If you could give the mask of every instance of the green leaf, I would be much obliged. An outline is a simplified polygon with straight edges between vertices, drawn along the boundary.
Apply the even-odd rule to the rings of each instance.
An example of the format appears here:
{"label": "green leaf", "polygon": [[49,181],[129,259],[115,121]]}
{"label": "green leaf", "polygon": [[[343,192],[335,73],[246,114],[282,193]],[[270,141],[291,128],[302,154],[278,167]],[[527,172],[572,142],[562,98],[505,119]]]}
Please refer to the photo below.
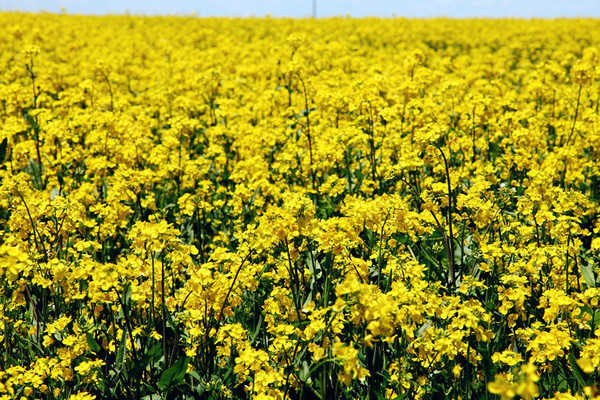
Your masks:
{"label": "green leaf", "polygon": [[37,162],[32,159],[30,159],[25,169],[26,171],[30,176],[37,190],[41,188],[42,181],[41,174],[41,169]]}
{"label": "green leaf", "polygon": [[304,360],[302,363],[302,366],[299,372],[299,375],[298,375],[302,383],[303,381],[305,384],[310,376],[310,367],[308,363]]}
{"label": "green leaf", "polygon": [[6,157],[7,143],[7,138],[4,138],[2,142],[0,144],[0,163],[1,165],[4,161]]}
{"label": "green leaf", "polygon": [[302,117],[306,117],[308,115],[313,111],[318,110],[316,109],[318,108],[315,107],[311,108],[305,109],[300,112],[300,114]]}
{"label": "green leaf", "polygon": [[136,377],[140,377],[146,368],[150,363],[154,363],[159,360],[162,356],[162,344],[158,343],[146,352],[142,357],[140,361],[135,363],[131,370],[131,376]]}
{"label": "green leaf", "polygon": [[196,380],[201,381],[202,379],[198,373],[198,372],[193,370],[189,372],[189,374],[192,378]]}
{"label": "green leaf", "polygon": [[569,355],[569,363],[572,369],[574,375],[581,388],[588,386],[583,376],[583,372],[579,366],[576,361],[575,355],[571,352]]}
{"label": "green leaf", "polygon": [[251,198],[248,205],[250,207],[252,206],[254,202],[256,197],[261,190],[260,186],[259,188],[257,188],[251,197]]}
{"label": "green leaf", "polygon": [[146,396],[141,399],[143,400],[162,400],[162,396],[158,394],[154,393]]}
{"label": "green leaf", "polygon": [[189,360],[188,356],[180,359],[171,367],[163,372],[159,381],[157,385],[160,389],[167,389],[167,388],[179,385],[183,380],[186,372]]}
{"label": "green leaf", "polygon": [[117,370],[122,370],[124,366],[125,362],[126,350],[127,332],[127,328],[124,328],[123,331],[121,340],[117,351],[116,360],[116,366]]}
{"label": "green leaf", "polygon": [[180,334],[181,334],[181,330],[177,325],[174,320],[172,315],[166,306],[163,303],[162,307],[164,311],[164,314],[166,318],[166,326],[170,329],[172,329],[175,333]]}
{"label": "green leaf", "polygon": [[581,273],[585,281],[588,288],[596,287],[596,282],[594,274],[594,268],[593,264],[589,263],[584,263],[583,261],[580,265]]}
{"label": "green leaf", "polygon": [[251,337],[251,343],[254,343],[260,332],[261,326],[262,328],[263,318],[262,314],[263,313],[259,314],[259,319],[257,323],[256,328],[254,332]]}
{"label": "green leaf", "polygon": [[313,253],[311,257],[311,255],[307,255],[306,258],[306,264],[309,269],[311,275],[311,279],[319,279],[322,277],[323,273],[323,269],[321,266],[320,262],[317,260],[316,253]]}
{"label": "green leaf", "polygon": [[36,134],[40,132],[40,128],[39,126],[33,117],[28,113],[27,112],[24,116],[26,120],[33,129]]}
{"label": "green leaf", "polygon": [[86,334],[86,338],[88,345],[89,348],[91,352],[96,353],[100,351],[101,347],[94,338],[92,334],[93,333],[87,332]]}
{"label": "green leaf", "polygon": [[124,305],[126,310],[128,310],[130,308],[131,300],[131,293],[132,293],[130,284],[126,284],[128,285],[126,286],[123,294],[123,305]]}

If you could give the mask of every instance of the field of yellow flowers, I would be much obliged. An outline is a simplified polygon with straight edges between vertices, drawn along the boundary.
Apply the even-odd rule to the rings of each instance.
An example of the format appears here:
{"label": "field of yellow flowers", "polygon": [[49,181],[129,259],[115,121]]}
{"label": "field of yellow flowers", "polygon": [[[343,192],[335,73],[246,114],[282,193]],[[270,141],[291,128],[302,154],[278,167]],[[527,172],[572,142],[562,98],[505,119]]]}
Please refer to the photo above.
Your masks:
{"label": "field of yellow flowers", "polygon": [[431,20],[334,18],[325,20],[229,19],[0,13],[0,399],[512,399],[599,399],[600,373],[600,20]]}

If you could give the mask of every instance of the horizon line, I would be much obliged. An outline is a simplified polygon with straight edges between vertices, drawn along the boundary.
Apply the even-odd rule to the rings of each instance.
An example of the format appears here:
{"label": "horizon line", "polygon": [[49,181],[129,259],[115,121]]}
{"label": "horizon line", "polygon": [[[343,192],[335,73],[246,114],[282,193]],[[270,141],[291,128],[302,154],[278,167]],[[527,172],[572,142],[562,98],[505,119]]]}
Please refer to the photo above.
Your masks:
{"label": "horizon line", "polygon": [[396,19],[423,20],[444,19],[459,20],[470,20],[474,19],[491,20],[554,20],[577,19],[600,20],[600,16],[578,15],[546,16],[528,16],[508,15],[502,16],[474,15],[456,16],[439,14],[427,16],[401,15],[394,14],[390,15],[353,15],[349,13],[345,14],[330,14],[319,16],[315,16],[308,14],[304,16],[299,16],[272,14],[268,13],[253,15],[254,14],[245,15],[208,14],[204,15],[197,11],[183,13],[179,12],[169,13],[158,13],[136,12],[128,10],[121,12],[91,13],[79,12],[69,12],[68,10],[54,11],[42,9],[36,11],[15,9],[7,10],[0,8],[0,13],[11,14],[29,14],[40,15],[47,14],[60,16],[105,17],[116,17],[120,16],[141,17],[184,17],[228,19],[291,19],[295,20],[328,19]]}

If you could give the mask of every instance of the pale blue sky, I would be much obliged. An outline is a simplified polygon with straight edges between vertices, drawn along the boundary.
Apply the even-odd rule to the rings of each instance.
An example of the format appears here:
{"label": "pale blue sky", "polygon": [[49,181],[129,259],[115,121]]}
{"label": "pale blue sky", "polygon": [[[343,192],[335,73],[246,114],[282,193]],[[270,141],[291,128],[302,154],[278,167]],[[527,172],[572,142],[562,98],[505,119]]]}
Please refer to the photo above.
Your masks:
{"label": "pale blue sky", "polygon": [[[398,0],[394,1],[376,0],[317,0],[317,16],[349,15],[357,17],[366,16],[390,17],[394,16],[419,17],[444,16],[453,17],[535,17],[548,18],[581,16],[586,17],[600,17],[600,0],[434,0]],[[121,14],[125,13],[150,15],[161,14],[190,14],[195,12],[200,16],[263,16],[267,14],[274,16],[307,17],[311,15],[313,0],[198,0],[194,1],[182,0],[160,1],[156,0],[0,0],[0,10],[5,11],[15,10],[59,12],[63,5],[68,13],[93,14]]]}

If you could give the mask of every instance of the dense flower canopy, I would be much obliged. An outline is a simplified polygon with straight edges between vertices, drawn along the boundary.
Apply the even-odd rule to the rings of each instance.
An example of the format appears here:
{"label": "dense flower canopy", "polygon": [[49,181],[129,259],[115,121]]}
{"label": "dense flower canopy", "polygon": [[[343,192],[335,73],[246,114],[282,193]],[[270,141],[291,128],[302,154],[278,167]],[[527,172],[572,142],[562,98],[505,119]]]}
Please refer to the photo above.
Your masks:
{"label": "dense flower canopy", "polygon": [[226,19],[2,13],[0,17],[0,309],[0,398],[208,398],[286,399],[291,398],[481,398],[485,395],[581,399],[600,395],[593,383],[600,381],[600,113],[600,20],[579,20]]}

